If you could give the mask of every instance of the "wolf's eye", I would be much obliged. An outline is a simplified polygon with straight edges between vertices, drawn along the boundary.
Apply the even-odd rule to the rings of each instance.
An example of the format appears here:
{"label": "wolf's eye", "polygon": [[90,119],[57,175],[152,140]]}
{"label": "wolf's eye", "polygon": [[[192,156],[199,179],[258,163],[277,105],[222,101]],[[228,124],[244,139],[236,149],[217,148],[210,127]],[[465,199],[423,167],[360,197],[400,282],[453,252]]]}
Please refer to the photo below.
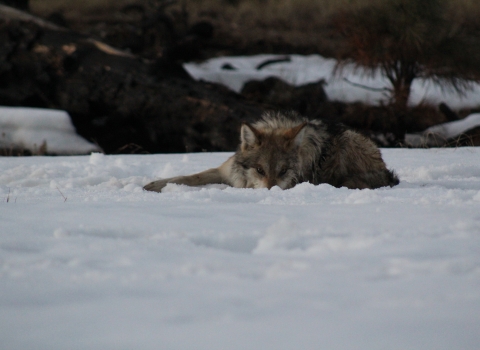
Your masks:
{"label": "wolf's eye", "polygon": [[285,175],[288,169],[286,168],[282,168],[279,173],[279,175],[280,177]]}
{"label": "wolf's eye", "polygon": [[257,166],[256,169],[257,173],[261,175],[261,176],[265,176],[265,171],[259,166]]}

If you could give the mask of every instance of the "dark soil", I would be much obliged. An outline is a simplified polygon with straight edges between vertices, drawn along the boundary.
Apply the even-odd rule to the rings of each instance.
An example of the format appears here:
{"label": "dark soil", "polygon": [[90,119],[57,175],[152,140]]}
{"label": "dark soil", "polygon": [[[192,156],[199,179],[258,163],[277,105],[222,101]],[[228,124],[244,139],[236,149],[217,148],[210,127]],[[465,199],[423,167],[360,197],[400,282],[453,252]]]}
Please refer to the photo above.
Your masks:
{"label": "dark soil", "polygon": [[171,152],[235,150],[241,121],[251,121],[259,117],[262,112],[261,107],[219,85],[193,81],[176,61],[161,59],[147,61],[139,57],[110,54],[98,49],[96,45],[83,36],[71,31],[60,31],[43,28],[33,23],[10,20],[0,20],[0,105],[54,108],[66,110],[70,114],[79,134],[101,146],[106,153],[129,152]]}

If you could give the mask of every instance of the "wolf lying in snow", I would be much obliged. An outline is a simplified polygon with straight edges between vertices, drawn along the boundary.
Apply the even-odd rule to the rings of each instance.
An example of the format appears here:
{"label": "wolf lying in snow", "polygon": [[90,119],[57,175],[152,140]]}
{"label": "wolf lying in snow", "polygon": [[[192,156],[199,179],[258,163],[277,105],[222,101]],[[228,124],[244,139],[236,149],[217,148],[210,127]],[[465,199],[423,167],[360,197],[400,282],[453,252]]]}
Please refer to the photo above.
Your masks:
{"label": "wolf lying in snow", "polygon": [[281,113],[267,112],[254,124],[242,124],[240,136],[241,143],[237,152],[219,167],[188,176],[181,176],[154,181],[144,186],[145,190],[159,192],[169,183],[197,186],[212,184],[224,184],[239,188],[271,188],[278,185],[281,189],[289,189],[302,182],[309,182],[316,185],[326,183],[336,187],[346,187],[352,189],[376,188],[397,185],[399,180],[395,173],[387,169],[379,150],[371,140],[337,123],[329,123],[319,120],[309,120],[294,113]]}

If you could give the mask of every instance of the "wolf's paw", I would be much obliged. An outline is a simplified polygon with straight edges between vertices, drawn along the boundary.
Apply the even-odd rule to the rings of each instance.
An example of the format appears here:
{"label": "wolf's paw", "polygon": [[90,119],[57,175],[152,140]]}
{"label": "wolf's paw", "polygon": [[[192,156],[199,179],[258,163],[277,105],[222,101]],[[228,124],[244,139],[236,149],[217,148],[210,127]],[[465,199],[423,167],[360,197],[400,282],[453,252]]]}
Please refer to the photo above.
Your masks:
{"label": "wolf's paw", "polygon": [[154,181],[144,186],[143,189],[147,191],[160,192],[167,184],[168,183],[167,180],[156,180],[158,181]]}

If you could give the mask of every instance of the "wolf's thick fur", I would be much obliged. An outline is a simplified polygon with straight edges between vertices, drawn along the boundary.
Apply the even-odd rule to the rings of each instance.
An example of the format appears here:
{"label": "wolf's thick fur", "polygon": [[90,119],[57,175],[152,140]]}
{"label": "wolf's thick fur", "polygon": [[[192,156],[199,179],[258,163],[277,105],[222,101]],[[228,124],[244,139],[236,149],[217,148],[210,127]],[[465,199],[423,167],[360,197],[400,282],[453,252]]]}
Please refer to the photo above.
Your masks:
{"label": "wolf's thick fur", "polygon": [[242,124],[240,137],[241,143],[236,153],[220,166],[203,172],[187,176],[180,176],[151,182],[144,187],[145,190],[160,192],[169,183],[197,186],[212,184],[225,184],[239,188],[271,188],[276,185],[283,189],[291,188],[302,182],[309,182],[315,184],[327,183],[336,187],[346,187],[352,189],[376,188],[397,185],[399,181],[395,173],[387,169],[379,150],[371,140],[337,123],[327,123],[320,120],[309,120],[294,113],[276,113],[271,112],[263,114],[262,119],[253,124]]}

